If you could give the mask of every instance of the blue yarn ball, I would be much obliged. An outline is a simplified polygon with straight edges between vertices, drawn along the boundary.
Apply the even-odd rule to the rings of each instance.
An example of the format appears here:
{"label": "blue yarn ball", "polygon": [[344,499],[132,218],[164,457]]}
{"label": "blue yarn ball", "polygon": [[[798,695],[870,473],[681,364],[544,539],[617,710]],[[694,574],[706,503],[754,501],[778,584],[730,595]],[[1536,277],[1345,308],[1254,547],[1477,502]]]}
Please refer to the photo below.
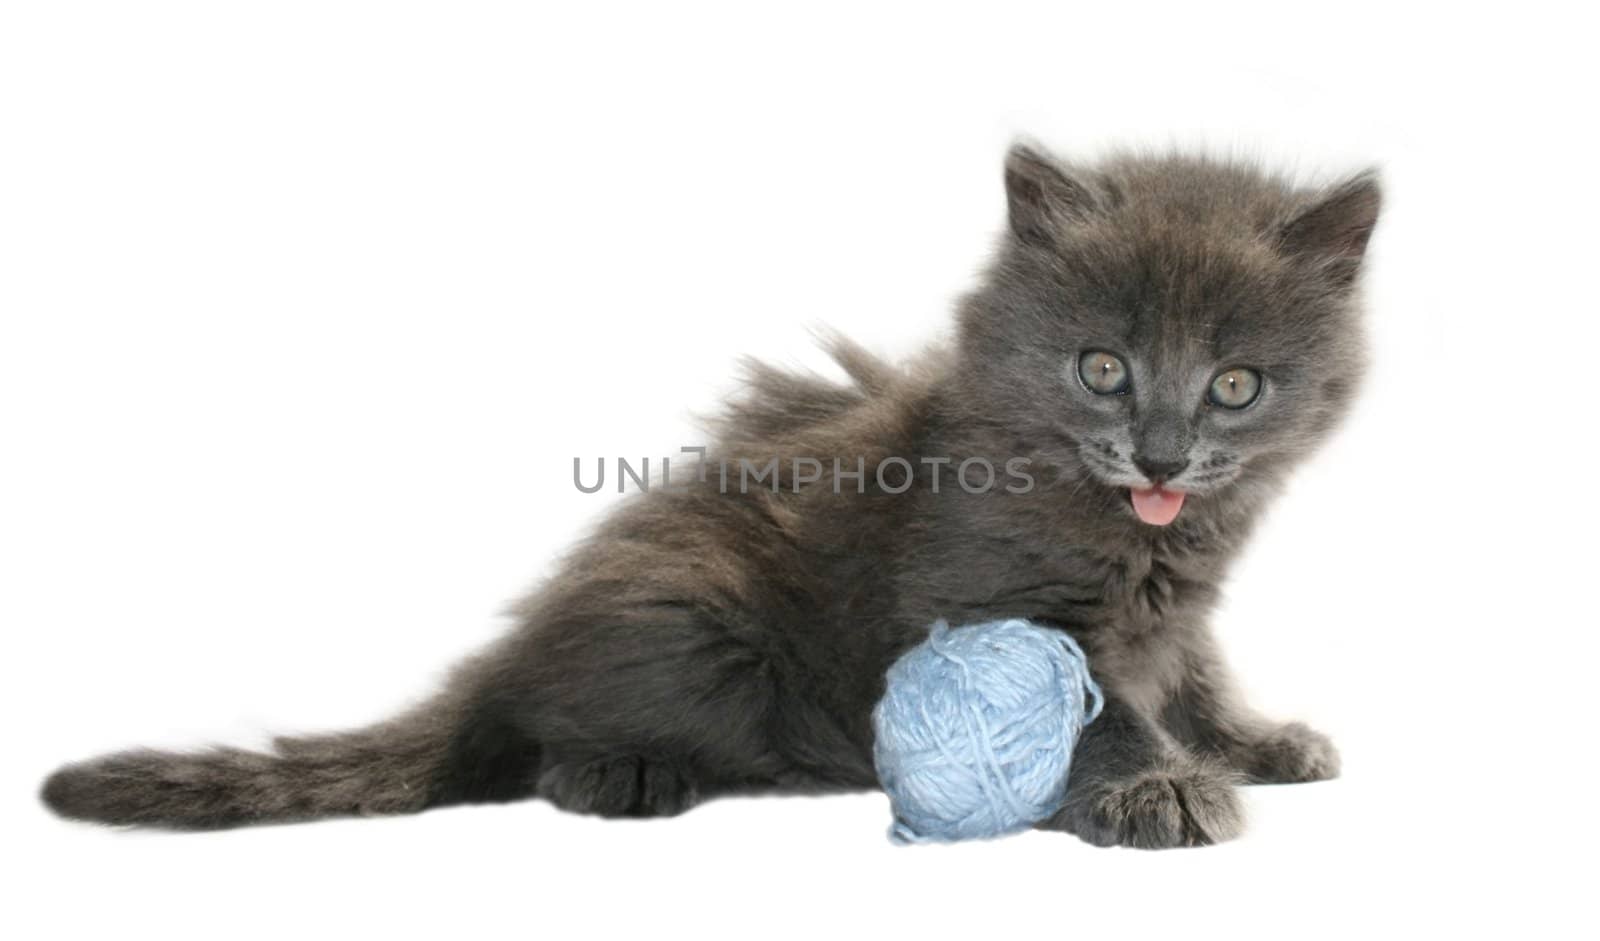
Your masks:
{"label": "blue yarn ball", "polygon": [[888,671],[886,693],[873,711],[875,766],[896,818],[890,836],[898,842],[946,841],[997,836],[1026,829],[1057,811],[1065,796],[1073,749],[1084,726],[1099,714],[1103,701],[1080,648],[1066,633],[1014,619],[951,629],[943,620],[934,625],[927,640],[908,651]]}

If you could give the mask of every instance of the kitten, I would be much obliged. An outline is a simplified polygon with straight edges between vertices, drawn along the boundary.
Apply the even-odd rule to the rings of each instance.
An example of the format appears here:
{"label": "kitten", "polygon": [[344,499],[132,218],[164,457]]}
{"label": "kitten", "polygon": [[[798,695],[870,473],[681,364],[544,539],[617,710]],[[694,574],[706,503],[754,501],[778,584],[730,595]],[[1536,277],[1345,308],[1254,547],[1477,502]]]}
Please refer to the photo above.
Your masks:
{"label": "kitten", "polygon": [[[1077,747],[1068,801],[1043,825],[1103,846],[1169,847],[1226,841],[1242,828],[1237,783],[1315,781],[1337,775],[1338,755],[1327,738],[1302,725],[1268,722],[1236,702],[1206,624],[1225,573],[1286,474],[1322,440],[1346,408],[1364,365],[1355,287],[1381,197],[1372,173],[1310,191],[1239,164],[1197,158],[1125,156],[1079,168],[1018,145],[1004,165],[1010,224],[982,285],[960,305],[955,342],[897,369],[837,337],[828,342],[849,384],[752,365],[747,387],[718,424],[719,442],[696,472],[623,502],[542,590],[516,607],[517,629],[459,669],[437,697],[386,723],[342,734],[278,740],[272,754],[226,748],[187,754],[135,750],[60,769],[44,784],[43,799],[62,816],[120,824],[204,828],[540,796],[568,810],[604,815],[669,816],[717,793],[873,788],[870,714],[889,664],[941,618],[956,624],[1016,616],[1054,624],[1081,642],[1108,701]],[[742,457],[777,471],[754,487],[725,486],[717,467]],[[987,489],[979,460],[998,465],[1022,459]]]}

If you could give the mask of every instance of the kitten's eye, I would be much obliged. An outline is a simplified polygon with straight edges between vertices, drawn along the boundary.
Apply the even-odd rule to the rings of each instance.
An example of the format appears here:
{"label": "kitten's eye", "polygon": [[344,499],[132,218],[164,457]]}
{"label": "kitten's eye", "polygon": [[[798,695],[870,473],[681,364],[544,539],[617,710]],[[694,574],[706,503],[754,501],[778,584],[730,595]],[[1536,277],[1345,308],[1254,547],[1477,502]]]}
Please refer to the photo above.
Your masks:
{"label": "kitten's eye", "polygon": [[1259,395],[1261,383],[1260,374],[1254,370],[1246,368],[1234,368],[1219,375],[1213,380],[1208,393],[1208,398],[1211,403],[1230,409],[1241,409],[1251,404]]}
{"label": "kitten's eye", "polygon": [[1083,354],[1079,359],[1078,368],[1080,379],[1090,391],[1102,395],[1121,394],[1129,389],[1129,378],[1125,363],[1117,356],[1101,351],[1091,351]]}

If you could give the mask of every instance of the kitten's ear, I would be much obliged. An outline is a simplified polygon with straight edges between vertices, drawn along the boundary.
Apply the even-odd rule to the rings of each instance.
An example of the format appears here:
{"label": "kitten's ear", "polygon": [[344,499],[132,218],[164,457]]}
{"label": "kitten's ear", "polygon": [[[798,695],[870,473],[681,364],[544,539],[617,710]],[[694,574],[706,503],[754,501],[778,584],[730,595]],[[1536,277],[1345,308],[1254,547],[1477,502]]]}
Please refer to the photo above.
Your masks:
{"label": "kitten's ear", "polygon": [[1333,187],[1289,220],[1281,229],[1281,245],[1284,254],[1308,259],[1326,265],[1330,274],[1343,281],[1354,279],[1378,219],[1381,203],[1381,189],[1376,171],[1367,170]]}
{"label": "kitten's ear", "polygon": [[1005,163],[1005,182],[1011,231],[1023,242],[1047,247],[1053,244],[1056,232],[1063,223],[1081,219],[1096,209],[1094,196],[1088,187],[1073,178],[1056,162],[1028,145],[1018,143],[1009,150]]}

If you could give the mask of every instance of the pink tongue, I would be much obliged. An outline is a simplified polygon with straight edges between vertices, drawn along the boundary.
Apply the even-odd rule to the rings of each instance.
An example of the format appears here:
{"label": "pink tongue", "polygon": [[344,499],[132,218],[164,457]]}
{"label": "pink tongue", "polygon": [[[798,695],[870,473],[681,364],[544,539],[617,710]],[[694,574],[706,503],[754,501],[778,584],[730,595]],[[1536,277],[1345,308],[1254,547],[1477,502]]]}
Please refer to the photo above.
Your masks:
{"label": "pink tongue", "polygon": [[1159,487],[1130,490],[1131,501],[1137,515],[1146,524],[1164,526],[1171,523],[1178,515],[1182,507],[1186,496],[1184,492],[1165,490]]}

